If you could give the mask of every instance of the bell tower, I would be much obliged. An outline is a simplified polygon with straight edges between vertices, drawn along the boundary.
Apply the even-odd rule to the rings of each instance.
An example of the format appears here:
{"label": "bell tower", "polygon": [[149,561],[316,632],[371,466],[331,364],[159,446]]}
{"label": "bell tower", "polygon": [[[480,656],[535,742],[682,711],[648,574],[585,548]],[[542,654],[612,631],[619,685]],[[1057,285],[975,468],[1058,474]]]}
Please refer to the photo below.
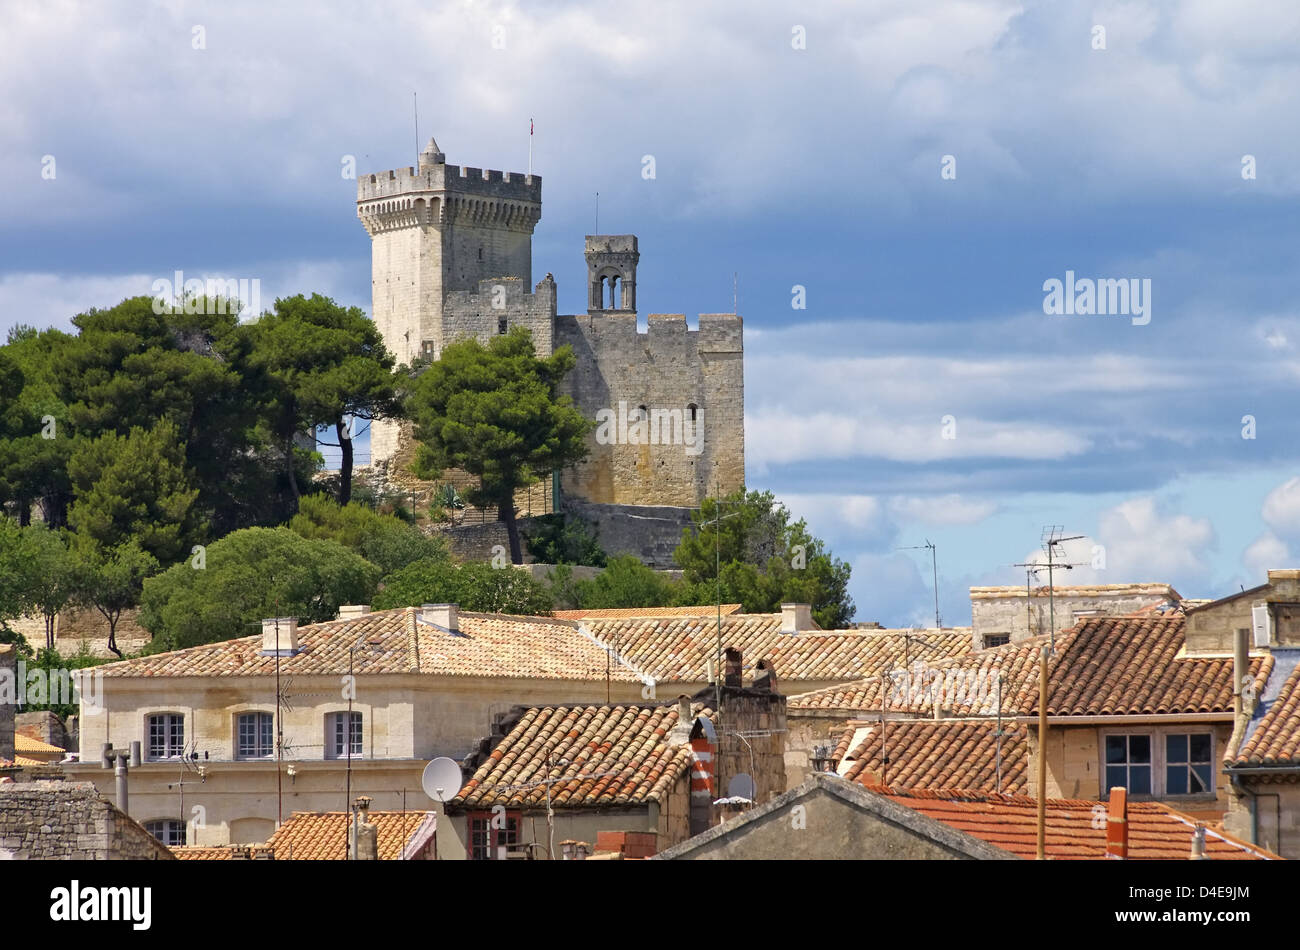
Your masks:
{"label": "bell tower", "polygon": [[636,313],[636,270],[639,259],[637,239],[634,235],[586,235],[585,255],[588,266],[589,292],[588,313],[609,312]]}

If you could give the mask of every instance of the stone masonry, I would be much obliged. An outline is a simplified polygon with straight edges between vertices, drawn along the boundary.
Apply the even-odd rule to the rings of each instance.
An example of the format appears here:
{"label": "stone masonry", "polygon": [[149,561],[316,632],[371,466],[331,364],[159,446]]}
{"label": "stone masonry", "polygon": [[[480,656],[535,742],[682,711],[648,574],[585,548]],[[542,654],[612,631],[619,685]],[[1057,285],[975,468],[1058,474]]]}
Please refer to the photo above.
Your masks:
{"label": "stone masonry", "polygon": [[[647,332],[637,332],[636,270],[641,257],[635,235],[588,235],[584,250],[588,267],[588,311],[581,315],[558,315],[556,283],[549,273],[533,287],[531,238],[541,214],[541,177],[450,165],[432,138],[415,166],[360,177],[358,184],[357,213],[372,240],[372,315],[388,347],[402,364],[420,357],[437,359],[445,346],[458,339],[474,338],[484,343],[518,325],[529,328],[539,357],[562,345],[572,346],[578,361],[563,387],[584,415],[597,423],[612,414],[617,423],[591,433],[588,460],[560,473],[563,497],[600,505],[695,507],[716,488],[728,493],[744,484],[743,322],[737,314],[701,314],[697,330],[688,330],[684,314],[649,314]],[[409,456],[409,427],[377,422],[371,428],[373,466],[383,466]]]}
{"label": "stone masonry", "polygon": [[38,782],[0,785],[0,859],[155,860],[171,860],[172,853],[140,825],[100,796],[92,783]]}

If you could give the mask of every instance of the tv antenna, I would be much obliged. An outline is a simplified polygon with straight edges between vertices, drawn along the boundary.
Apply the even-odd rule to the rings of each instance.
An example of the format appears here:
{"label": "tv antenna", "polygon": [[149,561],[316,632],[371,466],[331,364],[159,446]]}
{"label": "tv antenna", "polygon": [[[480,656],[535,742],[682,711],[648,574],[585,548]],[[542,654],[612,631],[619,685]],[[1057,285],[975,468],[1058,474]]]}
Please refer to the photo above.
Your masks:
{"label": "tv antenna", "polygon": [[[1054,573],[1055,569],[1071,570],[1076,567],[1087,566],[1084,562],[1076,563],[1056,562],[1057,546],[1069,541],[1083,539],[1084,535],[1070,536],[1066,537],[1061,535],[1063,525],[1048,525],[1043,528],[1041,539],[1042,545],[1047,557],[1046,565],[1041,562],[1020,563],[1011,566],[1030,568],[1034,574],[1045,567],[1048,572],[1049,618],[1050,651],[1055,653],[1054,588]],[[1028,595],[1028,571],[1027,573],[1027,599]]]}
{"label": "tv antenna", "polygon": [[932,562],[932,572],[934,588],[935,614],[935,623],[936,629],[942,629],[939,607],[939,592],[937,582],[937,549],[935,544],[927,538],[923,545],[896,548],[895,550],[930,550]]}

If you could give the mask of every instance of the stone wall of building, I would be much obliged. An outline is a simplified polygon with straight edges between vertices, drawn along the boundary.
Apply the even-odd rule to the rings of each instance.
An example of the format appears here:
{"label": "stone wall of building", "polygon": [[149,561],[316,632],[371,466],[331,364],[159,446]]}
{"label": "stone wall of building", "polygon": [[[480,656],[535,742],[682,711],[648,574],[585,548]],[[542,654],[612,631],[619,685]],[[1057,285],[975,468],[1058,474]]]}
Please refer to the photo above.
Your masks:
{"label": "stone wall of building", "polygon": [[[592,432],[587,459],[561,473],[563,495],[601,504],[696,506],[717,487],[724,493],[744,484],[743,385],[743,355],[741,317],[727,314],[701,314],[698,330],[687,330],[684,314],[649,314],[647,333],[638,333],[635,313],[607,313],[557,317],[555,343],[573,347],[578,363],[564,381],[564,389],[589,419],[614,422]],[[638,417],[648,420],[638,427]]]}
{"label": "stone wall of building", "polygon": [[40,782],[0,786],[0,857],[24,860],[74,859],[81,860],[169,860],[173,858],[170,852],[141,826],[100,796],[91,783]]}
{"label": "stone wall of building", "polygon": [[1192,654],[1230,654],[1233,649],[1233,632],[1238,629],[1251,629],[1250,650],[1256,650],[1253,634],[1253,608],[1267,605],[1269,617],[1269,647],[1300,647],[1300,570],[1269,570],[1267,584],[1257,589],[1248,590],[1192,609],[1187,612],[1187,651]]}
{"label": "stone wall of building", "polygon": [[1120,616],[1146,607],[1180,599],[1176,590],[1165,584],[1133,584],[1129,585],[1107,585],[1094,588],[1057,586],[1051,598],[1047,586],[1029,589],[1014,587],[972,587],[971,594],[973,647],[980,650],[988,636],[1010,635],[1012,642],[1049,633],[1053,612],[1057,631],[1068,628],[1087,615]]}
{"label": "stone wall of building", "polygon": [[673,554],[681,539],[683,530],[691,524],[692,508],[668,506],[591,504],[580,499],[566,497],[562,501],[566,514],[586,521],[596,533],[601,548],[609,555],[632,554],[649,566],[658,569],[672,569],[676,567]]}

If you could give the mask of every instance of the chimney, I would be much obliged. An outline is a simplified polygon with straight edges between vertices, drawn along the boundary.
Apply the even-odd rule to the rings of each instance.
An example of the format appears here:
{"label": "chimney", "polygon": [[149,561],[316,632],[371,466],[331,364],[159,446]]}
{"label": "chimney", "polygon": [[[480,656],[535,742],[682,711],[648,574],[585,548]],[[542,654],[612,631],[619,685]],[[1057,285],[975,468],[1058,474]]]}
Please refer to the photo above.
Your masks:
{"label": "chimney", "polygon": [[298,622],[296,618],[266,618],[262,620],[263,647],[261,651],[262,655],[271,655],[292,656],[298,652]]}
{"label": "chimney", "polygon": [[813,628],[810,604],[790,603],[781,603],[782,619],[780,633],[785,634],[792,634],[804,630],[809,630]]}
{"label": "chimney", "polygon": [[683,694],[678,696],[678,721],[680,725],[691,722],[691,703],[690,699],[687,695]]}
{"label": "chimney", "polygon": [[691,836],[707,831],[711,824],[715,769],[716,733],[710,720],[702,716],[697,718],[692,727],[689,740],[692,756],[690,776],[690,801],[688,815],[688,829]]}
{"label": "chimney", "polygon": [[730,687],[742,687],[742,655],[740,651],[732,647],[727,647],[724,652],[724,672],[723,685]]}
{"label": "chimney", "polygon": [[1249,628],[1242,628],[1234,631],[1233,693],[1234,717],[1239,723],[1245,713],[1244,702],[1244,695],[1245,689],[1250,679],[1249,667],[1248,642],[1251,632]]}
{"label": "chimney", "polygon": [[1127,859],[1128,845],[1127,810],[1127,789],[1123,787],[1112,787],[1110,791],[1110,796],[1107,813],[1106,846],[1107,858]]}
{"label": "chimney", "polygon": [[1206,838],[1206,828],[1203,823],[1197,822],[1193,835],[1191,853],[1191,860],[1204,860],[1208,858],[1205,852]]}
{"label": "chimney", "polygon": [[342,620],[347,620],[356,619],[369,613],[371,609],[369,605],[340,605],[337,619]]}
{"label": "chimney", "polygon": [[420,611],[420,618],[424,623],[431,624],[447,632],[459,633],[458,620],[458,604],[423,604]]}
{"label": "chimney", "polygon": [[377,826],[368,820],[368,812],[372,800],[364,795],[355,799],[353,819],[349,827],[348,842],[349,856],[356,860],[378,860],[377,845]]}

